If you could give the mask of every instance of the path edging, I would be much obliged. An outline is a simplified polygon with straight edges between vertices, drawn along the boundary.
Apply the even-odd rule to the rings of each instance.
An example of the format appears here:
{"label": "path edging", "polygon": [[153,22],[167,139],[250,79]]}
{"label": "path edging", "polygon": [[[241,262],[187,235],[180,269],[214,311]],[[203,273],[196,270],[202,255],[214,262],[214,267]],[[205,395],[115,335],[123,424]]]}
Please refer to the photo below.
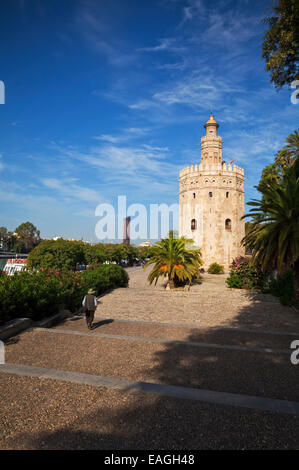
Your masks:
{"label": "path edging", "polygon": [[83,373],[24,365],[7,363],[0,366],[0,372],[22,376],[36,377],[42,379],[49,379],[86,385],[116,389],[122,390],[126,392],[148,393],[180,399],[200,401],[217,405],[233,406],[258,410],[265,412],[282,413],[299,416],[299,402],[290,401],[286,400],[226,392],[170,385],[145,382],[132,381],[118,377],[99,376]]}
{"label": "path edging", "polygon": [[0,327],[0,340],[5,340],[10,338],[34,326],[48,328],[52,326],[57,320],[67,317],[71,313],[67,310],[61,310],[59,313],[49,317],[47,317],[39,321],[35,322],[31,319],[26,317],[24,318],[16,318],[9,321]]}

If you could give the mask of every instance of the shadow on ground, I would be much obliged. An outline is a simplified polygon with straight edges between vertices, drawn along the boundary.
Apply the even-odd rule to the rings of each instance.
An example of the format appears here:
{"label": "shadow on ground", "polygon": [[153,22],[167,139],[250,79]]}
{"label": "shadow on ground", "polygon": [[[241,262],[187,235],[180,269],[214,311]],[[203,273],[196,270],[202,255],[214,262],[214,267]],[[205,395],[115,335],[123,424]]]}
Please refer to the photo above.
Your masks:
{"label": "shadow on ground", "polygon": [[[51,429],[33,433],[24,433],[14,436],[13,442],[20,442],[20,448],[39,449],[183,449],[294,449],[299,448],[299,416],[265,412],[235,407],[209,404],[196,401],[162,397],[150,394],[132,393],[102,389],[94,391],[96,398],[89,404],[86,386],[86,406],[80,414],[64,424],[63,416],[57,417]],[[245,352],[192,347],[175,344],[167,344],[156,354],[155,362],[148,374],[163,383],[216,390],[288,399],[299,401],[298,384],[299,366],[292,366],[287,355]],[[242,310],[231,326],[243,328],[248,325],[247,316],[256,317],[255,328],[271,329],[271,315],[267,311],[267,322],[262,317],[266,302],[257,294],[247,294],[253,297],[254,304]],[[213,328],[202,331],[196,329],[189,337],[189,341],[219,343],[219,332]],[[102,396],[106,394],[110,396],[106,404]],[[109,350],[105,359],[109,360]],[[98,328],[104,322],[98,322]],[[285,347],[289,347],[287,338]]]}

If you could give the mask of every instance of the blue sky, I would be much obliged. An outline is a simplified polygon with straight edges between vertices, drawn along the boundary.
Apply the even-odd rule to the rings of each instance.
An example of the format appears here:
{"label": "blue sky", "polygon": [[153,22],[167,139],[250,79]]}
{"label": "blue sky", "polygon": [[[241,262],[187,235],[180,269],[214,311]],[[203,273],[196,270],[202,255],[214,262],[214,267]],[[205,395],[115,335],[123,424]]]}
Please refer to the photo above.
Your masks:
{"label": "blue sky", "polygon": [[262,39],[265,27],[261,20],[270,14],[272,0],[220,0],[212,2],[202,0],[2,0],[0,20],[0,78],[5,84],[5,104],[0,106],[0,225],[12,230],[28,219],[40,229],[42,237],[62,236],[95,241],[95,207],[102,202],[116,204],[118,195],[126,195],[128,204],[178,203],[178,176],[180,168],[200,162],[200,140],[211,109],[220,125],[219,133],[223,138],[223,157],[227,162],[235,158],[236,164],[245,168],[245,201],[258,195],[253,187],[258,183],[263,167],[273,161],[275,152],[283,145],[286,137],[298,127],[298,107],[290,102],[291,90],[276,91],[269,81],[261,55]]}

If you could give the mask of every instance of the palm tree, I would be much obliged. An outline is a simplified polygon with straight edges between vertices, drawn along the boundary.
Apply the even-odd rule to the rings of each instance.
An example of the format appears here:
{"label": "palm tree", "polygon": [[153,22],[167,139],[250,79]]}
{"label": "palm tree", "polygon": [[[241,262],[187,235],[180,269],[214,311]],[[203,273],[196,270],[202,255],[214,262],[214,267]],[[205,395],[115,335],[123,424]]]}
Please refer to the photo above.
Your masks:
{"label": "palm tree", "polygon": [[260,181],[257,188],[261,193],[264,185],[270,186],[273,182],[280,183],[280,182],[288,168],[292,166],[296,159],[299,155],[299,131],[295,130],[294,132],[290,134],[285,141],[286,145],[280,150],[276,154],[274,163],[270,164],[264,168]]}
{"label": "palm tree", "polygon": [[193,240],[190,240],[183,237],[179,238],[174,238],[174,233],[170,232],[168,237],[156,243],[154,253],[149,261],[146,263],[145,268],[151,264],[155,265],[149,274],[148,279],[151,285],[155,281],[156,285],[160,276],[168,277],[169,285],[172,286],[177,286],[182,283],[191,282],[193,277],[197,275],[202,264],[200,249],[187,249],[185,244],[193,243]]}
{"label": "palm tree", "polygon": [[279,184],[274,182],[263,186],[260,190],[263,196],[261,201],[254,199],[247,204],[254,207],[244,217],[252,217],[253,219],[242,242],[253,247],[253,253],[252,262],[261,267],[262,271],[268,271],[276,268],[280,275],[285,269],[294,268],[295,272],[295,278],[298,279],[299,247],[299,158],[297,158],[292,166],[286,170],[284,175]]}
{"label": "palm tree", "polygon": [[293,134],[292,132],[286,139],[287,145],[284,147],[289,154],[291,156],[294,158],[298,158],[299,154],[299,131],[297,130],[295,130]]}

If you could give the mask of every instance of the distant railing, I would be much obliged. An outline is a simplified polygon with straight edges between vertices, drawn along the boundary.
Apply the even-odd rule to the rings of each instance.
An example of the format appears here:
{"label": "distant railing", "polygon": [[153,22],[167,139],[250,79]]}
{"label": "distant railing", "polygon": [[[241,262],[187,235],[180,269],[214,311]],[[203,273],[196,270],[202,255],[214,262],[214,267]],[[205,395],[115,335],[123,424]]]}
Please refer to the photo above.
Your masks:
{"label": "distant railing", "polygon": [[10,252],[0,251],[0,257],[3,258],[27,258],[28,256],[28,254],[17,253],[15,252]]}

